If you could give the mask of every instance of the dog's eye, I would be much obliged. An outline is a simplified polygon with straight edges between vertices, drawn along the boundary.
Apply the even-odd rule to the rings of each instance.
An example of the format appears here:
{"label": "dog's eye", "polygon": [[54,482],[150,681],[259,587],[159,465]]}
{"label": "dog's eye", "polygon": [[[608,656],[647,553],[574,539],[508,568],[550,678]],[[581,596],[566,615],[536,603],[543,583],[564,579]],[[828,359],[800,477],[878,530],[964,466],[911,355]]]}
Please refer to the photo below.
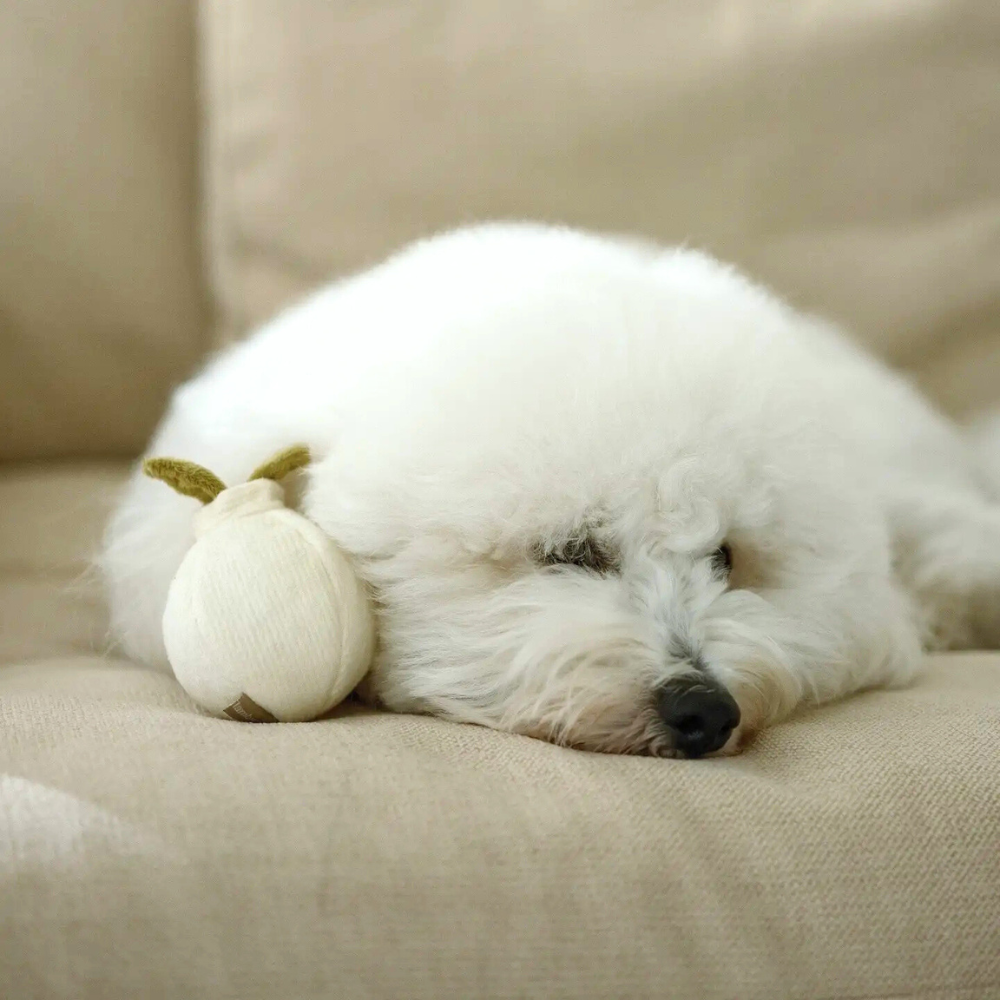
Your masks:
{"label": "dog's eye", "polygon": [[711,557],[713,572],[721,578],[727,579],[731,573],[733,564],[732,555],[732,551],[729,545],[725,543],[712,553]]}
{"label": "dog's eye", "polygon": [[585,535],[568,541],[552,548],[539,547],[538,558],[543,565],[570,565],[602,574],[610,573],[617,569],[616,561],[606,548],[590,535]]}

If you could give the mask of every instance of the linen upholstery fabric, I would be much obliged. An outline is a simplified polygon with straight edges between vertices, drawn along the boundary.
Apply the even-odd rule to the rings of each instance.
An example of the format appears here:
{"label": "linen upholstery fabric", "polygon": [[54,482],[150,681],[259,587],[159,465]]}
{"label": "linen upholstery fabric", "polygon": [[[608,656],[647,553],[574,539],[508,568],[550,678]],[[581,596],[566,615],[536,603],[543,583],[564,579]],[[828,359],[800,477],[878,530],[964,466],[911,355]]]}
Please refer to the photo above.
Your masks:
{"label": "linen upholstery fabric", "polygon": [[107,639],[107,613],[99,583],[90,563],[126,468],[121,463],[47,463],[0,466],[0,664],[93,653],[103,649]]}
{"label": "linen upholstery fabric", "polygon": [[[478,728],[351,708],[316,724],[258,726],[205,717],[170,677],[91,653],[104,621],[80,574],[122,470],[105,465],[11,470],[0,476],[0,608],[8,609],[0,658],[0,996],[28,1000],[190,996],[208,1000],[500,997],[812,998],[906,997],[967,1000],[1000,997],[1000,655],[974,654],[934,658],[925,679],[908,691],[864,695],[774,728],[741,758],[721,761],[660,761],[587,754]],[[18,640],[18,588],[30,582],[39,609]],[[69,580],[85,597],[80,618],[67,617]]]}
{"label": "linen upholstery fabric", "polygon": [[837,998],[857,997],[982,998],[1000,996],[1000,698],[995,657],[938,658],[928,679],[909,693],[870,695],[782,726],[741,759],[690,764],[583,754],[521,738],[429,720],[362,713],[304,725],[257,726],[199,716],[168,677],[84,658],[6,667],[0,673],[0,991],[17,998],[161,997],[238,998],[488,997]]}
{"label": "linen upholstery fabric", "polygon": [[1000,8],[993,0],[925,0],[918,4],[841,0],[837,3],[691,2],[628,5],[602,0],[559,5],[507,0],[423,4],[247,0],[241,4],[203,3],[208,213],[213,284],[222,310],[222,340],[238,335],[314,284],[371,263],[409,239],[461,222],[498,217],[539,218],[694,243],[733,260],[795,301],[847,323],[870,346],[913,371],[949,409],[964,413],[996,400],[1000,347]]}
{"label": "linen upholstery fabric", "polygon": [[205,349],[207,327],[197,239],[197,168],[193,9],[188,0],[104,0],[100,3],[34,0],[0,4],[0,319],[0,459],[138,452],[162,410],[170,385],[187,374]]}

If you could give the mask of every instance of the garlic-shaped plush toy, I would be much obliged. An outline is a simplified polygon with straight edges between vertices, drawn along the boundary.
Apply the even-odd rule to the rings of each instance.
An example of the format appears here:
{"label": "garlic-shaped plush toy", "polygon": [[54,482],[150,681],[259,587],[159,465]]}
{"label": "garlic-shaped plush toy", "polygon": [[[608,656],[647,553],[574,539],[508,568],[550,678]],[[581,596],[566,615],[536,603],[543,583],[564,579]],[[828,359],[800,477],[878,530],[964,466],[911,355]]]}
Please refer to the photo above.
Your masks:
{"label": "garlic-shaped plush toy", "polygon": [[171,584],[163,617],[163,634],[168,657],[178,681],[195,701],[211,712],[234,719],[257,722],[304,721],[318,717],[344,699],[368,671],[374,648],[374,618],[368,595],[347,558],[317,525],[285,505],[283,488],[277,480],[309,462],[308,449],[295,446],[258,468],[246,483],[229,488],[211,472],[196,464],[168,458],[151,458],[144,463],[145,473],[206,504],[194,517],[196,541],[186,555]]}

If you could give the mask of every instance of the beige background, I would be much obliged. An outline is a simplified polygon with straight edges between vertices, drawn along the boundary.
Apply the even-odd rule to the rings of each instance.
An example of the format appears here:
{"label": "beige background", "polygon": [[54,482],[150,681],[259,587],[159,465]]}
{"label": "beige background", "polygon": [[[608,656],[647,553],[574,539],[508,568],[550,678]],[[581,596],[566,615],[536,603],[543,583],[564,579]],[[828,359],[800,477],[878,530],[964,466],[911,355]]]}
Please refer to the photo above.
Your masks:
{"label": "beige background", "polygon": [[951,410],[968,413],[1000,395],[1000,4],[932,0],[911,4],[857,0],[785,3],[685,2],[625,5],[596,0],[567,5],[511,0],[417,4],[254,0],[204,5],[208,199],[213,281],[227,337],[240,333],[325,276],[366,265],[413,236],[456,223],[499,216],[540,218],[694,243],[736,261],[801,305],[827,312],[892,360],[912,368]]}
{"label": "beige background", "polygon": [[73,2],[62,0],[0,2],[0,459],[138,452],[162,411],[170,386],[191,369],[206,348],[207,316],[198,247],[196,114],[192,9],[184,0]]}
{"label": "beige background", "polygon": [[954,413],[977,411],[1000,397],[1000,58],[1000,6],[986,0],[740,2],[685,0],[635,6],[590,0],[570,5],[508,0],[422,4],[263,0],[86,4],[42,0],[0,9],[0,427],[0,458],[135,453],[146,440],[172,385],[192,371],[208,344],[209,306],[215,307],[221,341],[239,335],[303,292],[337,274],[363,267],[414,236],[457,223],[499,217],[539,218],[698,244],[735,261],[795,301],[838,318],[881,353],[909,369]]}

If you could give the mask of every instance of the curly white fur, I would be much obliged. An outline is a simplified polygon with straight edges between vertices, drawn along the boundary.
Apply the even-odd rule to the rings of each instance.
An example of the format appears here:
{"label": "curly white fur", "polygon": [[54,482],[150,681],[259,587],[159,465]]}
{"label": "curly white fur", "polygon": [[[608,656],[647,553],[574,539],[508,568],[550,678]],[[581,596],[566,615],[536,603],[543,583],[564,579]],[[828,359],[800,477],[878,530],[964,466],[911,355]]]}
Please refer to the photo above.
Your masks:
{"label": "curly white fur", "polygon": [[[802,703],[821,703],[867,686],[907,682],[919,665],[922,642],[962,646],[1000,639],[1000,506],[966,439],[906,384],[819,321],[799,314],[729,268],[697,252],[646,247],[558,228],[497,223],[460,230],[417,243],[366,274],[335,284],[280,316],[180,389],[148,451],[191,459],[238,483],[268,452],[302,440],[319,456],[303,492],[303,510],[353,555],[379,606],[379,650],[368,692],[394,710],[428,712],[599,750],[671,755],[675,749],[656,711],[655,693],[671,678],[701,669],[733,693],[743,717],[724,752]],[[131,657],[165,664],[160,622],[169,582],[190,543],[192,502],[135,473],[110,527],[103,558],[116,634]],[[712,555],[724,541],[733,549],[733,573],[727,581]],[[600,556],[566,561],[566,549]]]}

